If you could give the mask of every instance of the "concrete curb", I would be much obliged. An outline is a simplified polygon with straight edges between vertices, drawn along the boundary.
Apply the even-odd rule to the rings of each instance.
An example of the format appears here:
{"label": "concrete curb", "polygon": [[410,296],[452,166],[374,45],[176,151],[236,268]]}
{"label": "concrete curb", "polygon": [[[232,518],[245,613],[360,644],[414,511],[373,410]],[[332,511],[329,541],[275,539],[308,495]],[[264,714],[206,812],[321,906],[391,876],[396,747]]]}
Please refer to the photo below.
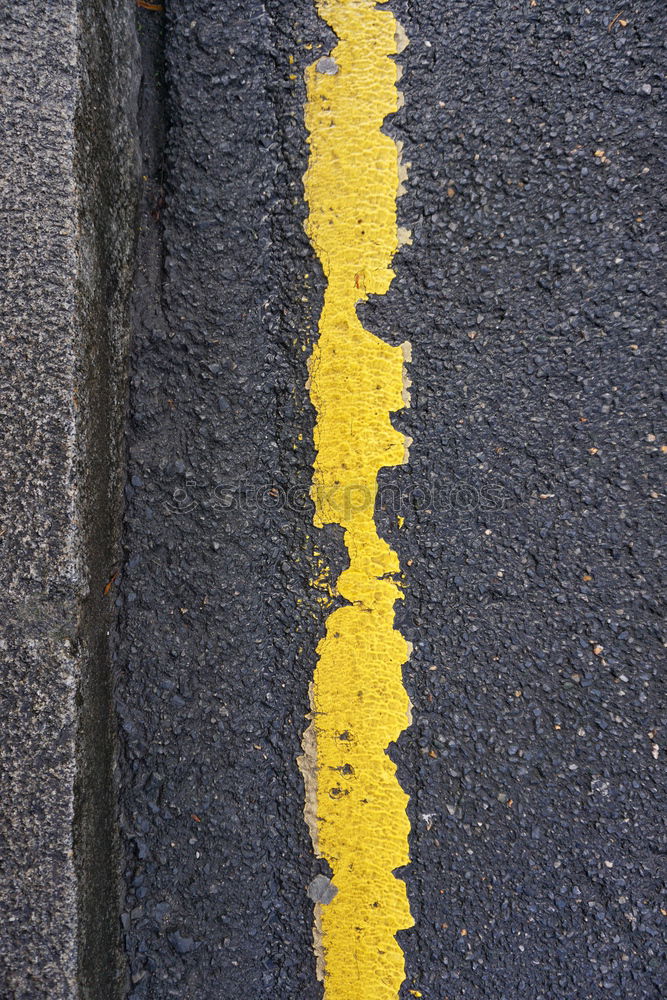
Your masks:
{"label": "concrete curb", "polygon": [[0,28],[4,129],[0,189],[2,351],[0,355],[0,420],[4,437],[0,484],[0,601],[3,680],[0,724],[0,994],[9,998],[113,1000],[122,994],[117,897],[113,725],[108,637],[112,598],[105,589],[118,561],[130,279],[135,207],[137,62],[133,6],[122,0],[64,0],[38,8],[21,0],[6,7]]}

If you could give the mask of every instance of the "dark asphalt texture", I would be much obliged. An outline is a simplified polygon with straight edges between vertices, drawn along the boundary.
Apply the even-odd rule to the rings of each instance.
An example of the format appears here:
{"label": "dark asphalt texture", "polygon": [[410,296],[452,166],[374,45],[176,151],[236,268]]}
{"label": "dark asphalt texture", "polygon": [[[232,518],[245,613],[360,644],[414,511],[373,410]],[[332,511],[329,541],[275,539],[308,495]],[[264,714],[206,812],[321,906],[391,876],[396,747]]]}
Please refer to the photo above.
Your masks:
{"label": "dark asphalt texture", "polygon": [[[411,175],[398,211],[414,240],[396,259],[397,277],[388,295],[363,307],[365,324],[395,342],[412,341],[413,404],[396,422],[414,439],[409,466],[382,474],[386,508],[377,519],[408,573],[409,589],[399,619],[415,650],[405,673],[415,719],[392,752],[410,799],[412,864],[405,874],[416,926],[400,935],[409,971],[402,998],[417,990],[428,1000],[657,1000],[667,992],[665,776],[665,666],[660,599],[664,557],[664,277],[661,250],[665,200],[663,83],[665,8],[650,0],[620,9],[598,3],[395,0],[393,7],[411,42],[401,57],[406,104],[386,129],[404,144]],[[296,763],[306,719],[308,685],[324,617],[308,585],[321,550],[340,558],[340,539],[313,529],[307,503],[280,503],[287,489],[302,495],[310,479],[312,414],[305,391],[306,361],[321,306],[322,278],[302,229],[305,146],[303,69],[332,42],[308,0],[185,0],[165,13],[138,12],[146,73],[142,109],[145,187],[136,292],[125,545],[117,649],[126,894],[123,918],[132,999],[321,998],[311,948],[312,905],[305,888],[318,871],[303,819],[303,785]]]}

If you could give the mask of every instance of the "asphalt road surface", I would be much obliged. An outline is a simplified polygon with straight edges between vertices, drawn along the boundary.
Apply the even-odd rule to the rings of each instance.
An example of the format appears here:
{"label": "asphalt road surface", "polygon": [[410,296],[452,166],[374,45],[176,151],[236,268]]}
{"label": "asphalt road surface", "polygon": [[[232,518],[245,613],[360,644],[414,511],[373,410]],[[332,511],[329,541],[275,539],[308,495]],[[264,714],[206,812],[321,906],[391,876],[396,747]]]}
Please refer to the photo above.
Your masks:
{"label": "asphalt road surface", "polygon": [[[414,648],[402,678],[412,703],[412,722],[390,752],[408,799],[410,864],[402,871],[415,925],[397,935],[406,960],[401,1000],[658,1000],[667,990],[665,663],[660,598],[664,558],[665,362],[662,233],[665,199],[663,83],[666,10],[655,0],[619,7],[566,0],[395,0],[389,5],[410,42],[399,57],[404,106],[384,124],[410,166],[397,221],[412,234],[395,258],[392,287],[359,307],[362,323],[392,345],[411,341],[412,402],[393,422],[412,442],[408,464],[382,471],[376,517],[379,533],[398,554],[406,584],[396,623]],[[125,894],[123,921],[130,1000],[321,999],[313,943],[313,898],[332,872],[311,846],[299,765],[318,646],[330,606],[326,587],[347,563],[339,527],[315,528],[308,492],[315,458],[307,363],[317,332],[326,280],[306,234],[303,176],[308,165],[304,72],[336,43],[311,0],[183,0],[137,13],[145,67],[142,97],[143,189],[132,364],[128,486],[116,649]]]}

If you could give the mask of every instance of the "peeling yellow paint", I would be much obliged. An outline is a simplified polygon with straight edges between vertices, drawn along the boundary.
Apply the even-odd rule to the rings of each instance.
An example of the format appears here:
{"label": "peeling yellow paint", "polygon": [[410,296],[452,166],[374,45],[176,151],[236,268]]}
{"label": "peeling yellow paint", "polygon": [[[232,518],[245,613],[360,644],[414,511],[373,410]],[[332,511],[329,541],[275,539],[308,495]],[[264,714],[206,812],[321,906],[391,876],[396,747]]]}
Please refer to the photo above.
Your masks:
{"label": "peeling yellow paint", "polygon": [[310,580],[310,586],[319,592],[316,598],[321,607],[327,609],[332,605],[337,593],[333,583],[331,569],[324,557],[318,550],[313,551],[314,572]]}
{"label": "peeling yellow paint", "polygon": [[372,0],[315,0],[319,12],[339,37],[336,47],[307,70],[306,125],[309,133],[310,159],[304,182],[309,211],[306,228],[328,281],[317,339],[309,364],[309,390],[316,413],[313,489],[317,525],[341,525],[350,560],[334,587],[345,603],[330,614],[319,650],[311,692],[312,723],[305,739],[302,767],[307,787],[307,815],[317,852],[330,863],[337,894],[329,904],[316,904],[315,933],[318,968],[324,979],[326,1000],[395,1000],[404,978],[404,956],[394,934],[412,924],[405,886],[392,872],[409,861],[407,797],[396,780],[395,767],[385,750],[409,723],[410,703],[402,682],[402,667],[409,655],[408,644],[394,626],[394,604],[401,596],[398,556],[378,534],[374,518],[378,470],[405,462],[408,442],[393,426],[389,415],[408,404],[404,360],[409,357],[408,345],[393,347],[364,328],[357,315],[358,302],[387,292],[394,275],[391,264],[399,245],[410,237],[397,227],[396,202],[406,174],[397,144],[381,130],[385,118],[399,109],[398,68],[393,58],[408,42],[391,11]]}

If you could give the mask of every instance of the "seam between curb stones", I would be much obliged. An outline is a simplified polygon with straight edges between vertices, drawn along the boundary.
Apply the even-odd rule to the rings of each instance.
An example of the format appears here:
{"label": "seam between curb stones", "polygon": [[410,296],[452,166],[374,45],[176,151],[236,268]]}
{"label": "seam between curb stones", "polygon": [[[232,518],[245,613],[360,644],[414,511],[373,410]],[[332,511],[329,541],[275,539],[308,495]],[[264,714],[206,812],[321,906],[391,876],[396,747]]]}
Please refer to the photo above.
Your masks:
{"label": "seam between curb stones", "polygon": [[139,80],[139,60],[133,8],[123,0],[96,0],[78,3],[79,90],[76,110],[74,163],[78,221],[76,304],[79,338],[79,404],[76,423],[80,520],[84,584],[79,617],[79,652],[81,663],[77,696],[77,762],[74,795],[74,855],[78,892],[77,951],[79,1000],[119,1000],[126,992],[120,939],[119,852],[115,772],[116,726],[113,710],[113,677],[109,637],[113,622],[113,588],[105,593],[106,585],[120,565],[122,498],[125,470],[124,436],[127,408],[127,371],[130,329],[129,311],[135,243],[138,168],[137,99]]}

